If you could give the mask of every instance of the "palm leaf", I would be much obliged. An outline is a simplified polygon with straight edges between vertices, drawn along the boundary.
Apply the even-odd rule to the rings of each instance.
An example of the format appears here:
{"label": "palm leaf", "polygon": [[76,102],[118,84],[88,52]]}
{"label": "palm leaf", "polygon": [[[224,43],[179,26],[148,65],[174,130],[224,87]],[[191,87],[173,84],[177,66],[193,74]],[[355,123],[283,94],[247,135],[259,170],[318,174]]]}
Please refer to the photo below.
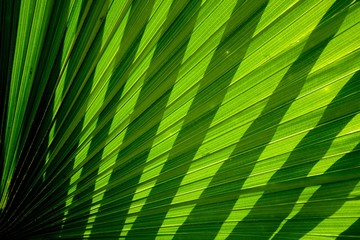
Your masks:
{"label": "palm leaf", "polygon": [[360,1],[344,0],[312,1],[308,0],[261,0],[255,1],[237,0],[173,0],[115,0],[13,1],[1,2],[1,121],[0,150],[1,170],[0,235],[2,239],[285,239],[360,239],[360,146],[360,39]]}

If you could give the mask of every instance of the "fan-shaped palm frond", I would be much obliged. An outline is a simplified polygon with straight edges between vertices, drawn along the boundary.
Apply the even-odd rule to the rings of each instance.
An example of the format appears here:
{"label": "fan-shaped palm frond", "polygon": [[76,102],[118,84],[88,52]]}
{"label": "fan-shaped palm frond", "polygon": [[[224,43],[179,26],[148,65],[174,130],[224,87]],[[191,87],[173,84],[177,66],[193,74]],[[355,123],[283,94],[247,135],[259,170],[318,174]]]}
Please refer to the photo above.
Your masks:
{"label": "fan-shaped palm frond", "polygon": [[360,239],[360,2],[355,0],[171,0],[22,0],[3,0],[1,4],[1,73],[0,100],[1,112],[0,157],[1,194],[0,235],[2,239],[281,239]]}

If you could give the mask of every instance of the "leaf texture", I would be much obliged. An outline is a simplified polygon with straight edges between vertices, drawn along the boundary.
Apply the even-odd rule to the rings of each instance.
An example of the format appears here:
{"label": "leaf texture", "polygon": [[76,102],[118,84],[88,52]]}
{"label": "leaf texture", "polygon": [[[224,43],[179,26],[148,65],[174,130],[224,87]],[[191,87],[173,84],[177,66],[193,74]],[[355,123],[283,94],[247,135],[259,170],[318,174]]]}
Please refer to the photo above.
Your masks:
{"label": "leaf texture", "polygon": [[1,198],[0,207],[0,239],[360,239],[360,36],[360,2],[355,0],[275,0],[115,0],[1,1],[1,62],[0,103],[1,109],[0,154]]}

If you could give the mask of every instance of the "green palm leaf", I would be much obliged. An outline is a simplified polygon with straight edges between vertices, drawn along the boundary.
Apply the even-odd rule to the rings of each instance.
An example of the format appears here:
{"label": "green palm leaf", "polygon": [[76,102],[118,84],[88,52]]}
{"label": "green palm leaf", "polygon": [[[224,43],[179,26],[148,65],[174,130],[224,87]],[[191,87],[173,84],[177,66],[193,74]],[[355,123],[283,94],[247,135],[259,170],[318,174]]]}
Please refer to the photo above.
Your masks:
{"label": "green palm leaf", "polygon": [[235,0],[115,0],[7,1],[1,3],[1,90],[0,173],[1,178],[0,239],[318,239],[360,239],[360,32],[360,2],[351,0],[312,1],[308,0],[261,0],[255,1]]}

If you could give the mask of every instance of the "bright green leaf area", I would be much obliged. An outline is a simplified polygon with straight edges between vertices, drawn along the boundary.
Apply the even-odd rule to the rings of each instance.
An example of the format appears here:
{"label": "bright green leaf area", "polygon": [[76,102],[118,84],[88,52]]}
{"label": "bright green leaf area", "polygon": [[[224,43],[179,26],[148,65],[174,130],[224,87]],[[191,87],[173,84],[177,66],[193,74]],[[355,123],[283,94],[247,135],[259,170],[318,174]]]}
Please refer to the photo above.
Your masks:
{"label": "bright green leaf area", "polygon": [[356,0],[146,0],[107,0],[19,1],[5,0],[1,2],[0,89],[1,122],[0,127],[0,239],[277,239],[360,239],[360,2]]}

